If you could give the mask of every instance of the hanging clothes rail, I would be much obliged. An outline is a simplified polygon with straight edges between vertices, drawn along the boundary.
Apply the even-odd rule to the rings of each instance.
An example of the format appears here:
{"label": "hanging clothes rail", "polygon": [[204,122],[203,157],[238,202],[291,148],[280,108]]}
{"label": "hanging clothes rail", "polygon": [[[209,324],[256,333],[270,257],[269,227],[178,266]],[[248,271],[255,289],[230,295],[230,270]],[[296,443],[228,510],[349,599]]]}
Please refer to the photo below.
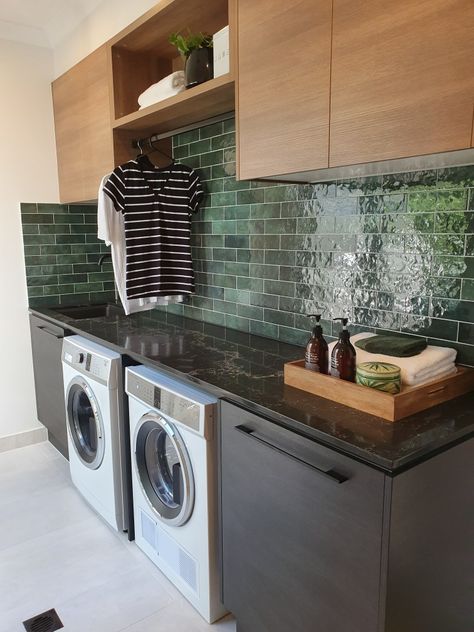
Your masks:
{"label": "hanging clothes rail", "polygon": [[176,129],[172,131],[159,134],[155,134],[151,136],[132,140],[132,148],[138,148],[143,147],[148,144],[171,137],[175,135],[196,129],[201,127],[233,118],[235,114],[234,110],[226,113],[213,117]]}

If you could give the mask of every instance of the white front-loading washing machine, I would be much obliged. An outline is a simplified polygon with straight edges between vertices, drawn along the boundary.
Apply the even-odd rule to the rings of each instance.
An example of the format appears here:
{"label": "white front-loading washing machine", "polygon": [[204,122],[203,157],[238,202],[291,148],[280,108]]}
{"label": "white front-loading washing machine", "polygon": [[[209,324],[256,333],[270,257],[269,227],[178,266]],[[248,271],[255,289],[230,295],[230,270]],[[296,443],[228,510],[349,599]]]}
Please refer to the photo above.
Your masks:
{"label": "white front-loading washing machine", "polygon": [[217,400],[212,396],[185,382],[153,369],[140,366],[126,369],[126,391],[129,396],[129,406],[135,534],[136,543],[182,593],[205,619],[211,623],[224,615],[226,611],[220,601],[217,547],[217,493],[216,430]]}
{"label": "white front-loading washing machine", "polygon": [[71,336],[64,339],[62,353],[70,470],[73,483],[89,504],[117,531],[125,531],[128,527],[128,506],[125,459],[128,458],[123,413],[123,392],[121,358],[119,354],[79,336]]}

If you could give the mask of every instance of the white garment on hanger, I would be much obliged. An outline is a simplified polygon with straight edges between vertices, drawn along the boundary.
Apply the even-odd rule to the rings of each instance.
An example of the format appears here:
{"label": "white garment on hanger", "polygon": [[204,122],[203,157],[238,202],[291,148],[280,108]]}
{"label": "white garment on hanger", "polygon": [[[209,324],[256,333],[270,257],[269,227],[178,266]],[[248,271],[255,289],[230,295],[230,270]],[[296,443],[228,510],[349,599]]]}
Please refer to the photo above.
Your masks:
{"label": "white garment on hanger", "polygon": [[173,303],[182,303],[184,299],[183,295],[160,296],[132,299],[128,299],[126,295],[126,256],[124,222],[123,214],[116,211],[110,197],[106,195],[103,188],[109,177],[105,175],[100,184],[98,194],[98,238],[105,241],[106,245],[111,247],[111,254],[115,280],[119,296],[126,315],[137,312],[150,310],[158,305],[165,305]]}

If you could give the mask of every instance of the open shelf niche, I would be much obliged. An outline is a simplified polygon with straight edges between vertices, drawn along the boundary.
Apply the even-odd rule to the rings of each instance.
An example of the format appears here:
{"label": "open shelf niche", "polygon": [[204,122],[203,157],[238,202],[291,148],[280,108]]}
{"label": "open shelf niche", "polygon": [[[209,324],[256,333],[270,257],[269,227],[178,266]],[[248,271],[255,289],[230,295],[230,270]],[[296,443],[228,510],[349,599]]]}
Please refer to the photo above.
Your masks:
{"label": "open shelf niche", "polygon": [[115,164],[119,164],[132,157],[131,140],[138,137],[169,132],[233,110],[235,106],[233,69],[227,74],[204,83],[140,110],[138,104],[138,96],[150,86],[176,70],[184,69],[183,60],[168,40],[170,34],[177,31],[205,32],[213,34],[228,24],[231,35],[231,61],[232,67],[235,59],[234,34],[236,0],[163,0],[153,8],[109,41],[112,124],[114,136],[114,150]]}

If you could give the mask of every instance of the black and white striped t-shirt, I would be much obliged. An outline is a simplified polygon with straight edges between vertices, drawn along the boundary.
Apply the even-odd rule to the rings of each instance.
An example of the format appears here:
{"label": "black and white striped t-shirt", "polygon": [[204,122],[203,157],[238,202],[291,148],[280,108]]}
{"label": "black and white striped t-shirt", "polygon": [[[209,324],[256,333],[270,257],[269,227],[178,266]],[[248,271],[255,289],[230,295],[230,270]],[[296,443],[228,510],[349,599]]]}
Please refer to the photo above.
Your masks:
{"label": "black and white striped t-shirt", "polygon": [[197,211],[203,196],[203,189],[198,175],[192,168],[177,163],[163,168],[155,167],[146,156],[116,167],[104,186],[104,191],[112,199],[115,209],[123,214],[124,220],[126,255],[126,294],[128,299],[156,296],[184,295],[194,293],[194,276],[191,252],[191,214]]}

